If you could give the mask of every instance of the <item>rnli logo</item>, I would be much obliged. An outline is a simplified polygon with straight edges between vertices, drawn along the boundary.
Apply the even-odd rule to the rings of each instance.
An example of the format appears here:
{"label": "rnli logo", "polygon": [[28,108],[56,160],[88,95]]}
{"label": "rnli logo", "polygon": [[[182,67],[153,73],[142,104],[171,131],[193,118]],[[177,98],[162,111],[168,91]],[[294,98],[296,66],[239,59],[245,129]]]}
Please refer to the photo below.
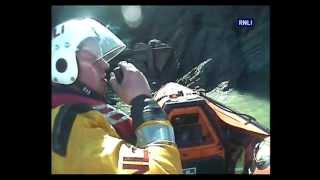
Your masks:
{"label": "rnli logo", "polygon": [[244,27],[253,27],[254,25],[254,19],[252,18],[238,18],[236,21],[236,26],[240,28],[241,26],[241,28]]}

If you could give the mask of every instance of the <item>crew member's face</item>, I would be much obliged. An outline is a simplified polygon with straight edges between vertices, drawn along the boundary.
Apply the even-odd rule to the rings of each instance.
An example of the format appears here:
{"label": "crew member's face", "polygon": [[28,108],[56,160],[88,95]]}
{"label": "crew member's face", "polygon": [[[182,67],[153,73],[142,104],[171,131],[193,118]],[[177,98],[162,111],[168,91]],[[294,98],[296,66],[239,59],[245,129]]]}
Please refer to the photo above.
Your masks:
{"label": "crew member's face", "polygon": [[94,39],[87,39],[80,48],[77,54],[77,57],[79,65],[79,80],[90,88],[96,91],[101,95],[106,95],[107,85],[106,73],[109,68],[109,64],[105,62],[101,59],[97,60],[98,57],[100,57],[101,53],[100,49],[96,40]]}

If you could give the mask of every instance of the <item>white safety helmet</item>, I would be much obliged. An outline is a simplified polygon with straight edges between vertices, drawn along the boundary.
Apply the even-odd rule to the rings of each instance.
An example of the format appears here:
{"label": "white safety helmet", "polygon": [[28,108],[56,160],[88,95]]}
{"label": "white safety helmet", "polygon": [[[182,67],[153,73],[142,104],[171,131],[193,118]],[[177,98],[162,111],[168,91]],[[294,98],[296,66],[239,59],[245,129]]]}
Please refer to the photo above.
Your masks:
{"label": "white safety helmet", "polygon": [[54,27],[53,31],[51,53],[51,78],[53,83],[68,85],[73,83],[77,80],[79,67],[76,58],[76,52],[78,49],[78,47],[82,41],[90,37],[96,38],[99,45],[99,55],[94,52],[90,52],[96,55],[98,55],[97,60],[103,60],[107,62],[114,58],[126,48],[126,45],[116,36],[103,25],[95,20],[88,18],[82,19],[75,19],[67,21]]}

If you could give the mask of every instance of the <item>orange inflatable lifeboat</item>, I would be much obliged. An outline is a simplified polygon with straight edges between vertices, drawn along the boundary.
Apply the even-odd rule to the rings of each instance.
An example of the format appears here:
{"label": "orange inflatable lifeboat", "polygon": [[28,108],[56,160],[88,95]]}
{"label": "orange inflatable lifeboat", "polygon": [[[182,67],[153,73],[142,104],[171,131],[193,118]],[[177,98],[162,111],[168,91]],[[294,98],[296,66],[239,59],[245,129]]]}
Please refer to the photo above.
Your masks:
{"label": "orange inflatable lifeboat", "polygon": [[[231,174],[236,173],[236,163],[240,161],[240,166],[237,171],[239,173],[270,173],[270,166],[265,163],[257,164],[256,159],[256,150],[259,144],[270,136],[269,130],[262,126],[251,116],[234,111],[218,102],[205,96],[205,95],[176,83],[168,83],[159,89],[155,95],[154,98],[167,114],[174,128],[176,142],[181,154],[181,157],[185,174]],[[241,155],[244,160],[240,160]]]}

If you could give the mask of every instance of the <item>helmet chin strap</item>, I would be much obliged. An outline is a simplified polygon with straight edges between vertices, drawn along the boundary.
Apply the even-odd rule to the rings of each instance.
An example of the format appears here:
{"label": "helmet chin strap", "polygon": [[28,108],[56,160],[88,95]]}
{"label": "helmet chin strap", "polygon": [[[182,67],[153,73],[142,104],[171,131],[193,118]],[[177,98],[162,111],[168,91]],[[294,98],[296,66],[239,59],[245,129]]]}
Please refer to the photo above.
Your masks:
{"label": "helmet chin strap", "polygon": [[86,85],[78,80],[76,80],[72,85],[71,87],[75,90],[79,92],[81,94],[85,96],[90,97],[96,99],[102,100],[102,101],[106,102],[106,101],[105,97],[101,95],[94,90],[90,88]]}

